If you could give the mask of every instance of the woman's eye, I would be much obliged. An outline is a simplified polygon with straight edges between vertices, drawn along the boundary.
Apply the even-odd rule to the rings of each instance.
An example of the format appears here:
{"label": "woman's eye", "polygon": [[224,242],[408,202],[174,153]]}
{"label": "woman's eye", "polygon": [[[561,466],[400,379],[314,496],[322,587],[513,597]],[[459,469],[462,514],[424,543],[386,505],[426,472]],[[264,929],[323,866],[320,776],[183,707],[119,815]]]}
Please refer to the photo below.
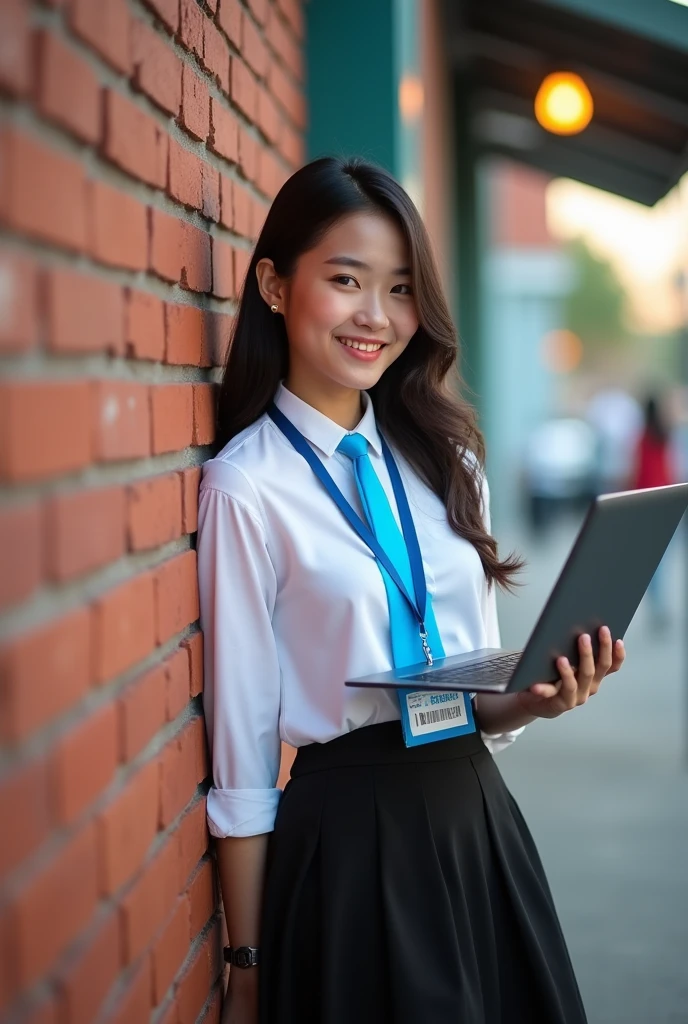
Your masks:
{"label": "woman's eye", "polygon": [[392,293],[400,294],[405,295],[412,295],[412,290],[411,285],[407,284],[399,284],[392,289]]}
{"label": "woman's eye", "polygon": [[338,275],[332,279],[337,283],[349,286],[352,284],[356,287],[357,283],[356,281],[352,276],[348,275]]}

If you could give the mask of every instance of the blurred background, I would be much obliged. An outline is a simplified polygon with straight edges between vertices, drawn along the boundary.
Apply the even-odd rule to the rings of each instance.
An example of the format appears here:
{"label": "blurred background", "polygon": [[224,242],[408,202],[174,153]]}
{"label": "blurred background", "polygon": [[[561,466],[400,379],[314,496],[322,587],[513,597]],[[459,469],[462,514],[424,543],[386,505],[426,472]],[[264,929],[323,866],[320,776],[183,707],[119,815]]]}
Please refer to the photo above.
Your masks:
{"label": "blurred background", "polygon": [[[597,493],[688,479],[688,4],[681,0],[226,0],[0,0],[0,1018],[8,1024],[175,1024],[219,1020],[222,928],[204,818],[207,767],[201,710],[202,669],[195,574],[196,500],[201,463],[212,453],[214,392],[251,245],[281,182],[306,160],[327,153],[364,156],[390,169],[412,194],[428,225],[461,338],[461,369],[487,439],[494,530],[504,552],[516,547],[528,560],[519,592],[499,597],[504,645],[522,646],[563,563],[590,499]],[[537,723],[498,761],[540,844],[592,1024],[686,1024],[688,923],[688,550],[680,529],[627,635],[628,665],[587,706],[555,722]]]}

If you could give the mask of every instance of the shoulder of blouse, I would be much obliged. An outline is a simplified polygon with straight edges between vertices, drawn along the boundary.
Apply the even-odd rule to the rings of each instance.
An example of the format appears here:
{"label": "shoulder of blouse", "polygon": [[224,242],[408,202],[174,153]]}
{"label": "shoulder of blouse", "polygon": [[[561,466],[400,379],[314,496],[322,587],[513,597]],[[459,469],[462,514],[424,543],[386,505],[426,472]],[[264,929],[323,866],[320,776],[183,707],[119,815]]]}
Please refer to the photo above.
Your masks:
{"label": "shoulder of blouse", "polygon": [[211,490],[219,492],[243,506],[264,524],[264,514],[252,468],[258,466],[260,460],[256,458],[255,445],[268,417],[261,417],[238,434],[213,458],[203,464],[200,488],[200,496]]}

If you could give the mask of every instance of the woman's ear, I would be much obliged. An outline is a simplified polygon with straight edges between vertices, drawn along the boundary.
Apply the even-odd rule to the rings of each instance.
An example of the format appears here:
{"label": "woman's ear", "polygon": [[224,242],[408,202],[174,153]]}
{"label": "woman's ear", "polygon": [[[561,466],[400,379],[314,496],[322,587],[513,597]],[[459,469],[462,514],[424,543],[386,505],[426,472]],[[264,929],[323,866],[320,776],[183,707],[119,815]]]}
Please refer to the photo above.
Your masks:
{"label": "woman's ear", "polygon": [[272,260],[265,258],[260,260],[256,266],[256,272],[260,294],[269,307],[278,306],[273,312],[284,312],[285,285],[275,270]]}

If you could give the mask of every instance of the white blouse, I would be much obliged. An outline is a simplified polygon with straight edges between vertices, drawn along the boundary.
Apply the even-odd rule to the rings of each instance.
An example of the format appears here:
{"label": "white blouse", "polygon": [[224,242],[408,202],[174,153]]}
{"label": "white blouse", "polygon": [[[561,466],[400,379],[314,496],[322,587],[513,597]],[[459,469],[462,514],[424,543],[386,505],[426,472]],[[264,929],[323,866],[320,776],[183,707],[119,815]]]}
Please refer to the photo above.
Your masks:
{"label": "white blouse", "polygon": [[[345,679],[393,668],[387,599],[383,579],[373,554],[346,521],[305,460],[292,446],[266,413],[232,439],[217,457],[204,464],[199,506],[198,567],[205,662],[204,707],[212,758],[213,782],[207,801],[209,828],[214,836],[248,836],[272,831],[280,795],[277,784],[282,739],[292,746],[328,741],[356,728],[401,718],[395,691],[345,688]],[[390,444],[402,476],[423,555],[427,583],[446,656],[500,645],[494,588],[489,593],[476,549],[448,527],[445,506]],[[280,385],[274,402],[305,436],[349,502],[363,516],[350,459],[335,450],[347,431]],[[372,402],[364,391],[365,412],[356,429],[370,441],[370,457],[398,519],[392,488],[381,448]],[[486,738],[493,752],[509,744],[521,730]],[[484,484],[484,506],[489,530],[488,493]]]}

